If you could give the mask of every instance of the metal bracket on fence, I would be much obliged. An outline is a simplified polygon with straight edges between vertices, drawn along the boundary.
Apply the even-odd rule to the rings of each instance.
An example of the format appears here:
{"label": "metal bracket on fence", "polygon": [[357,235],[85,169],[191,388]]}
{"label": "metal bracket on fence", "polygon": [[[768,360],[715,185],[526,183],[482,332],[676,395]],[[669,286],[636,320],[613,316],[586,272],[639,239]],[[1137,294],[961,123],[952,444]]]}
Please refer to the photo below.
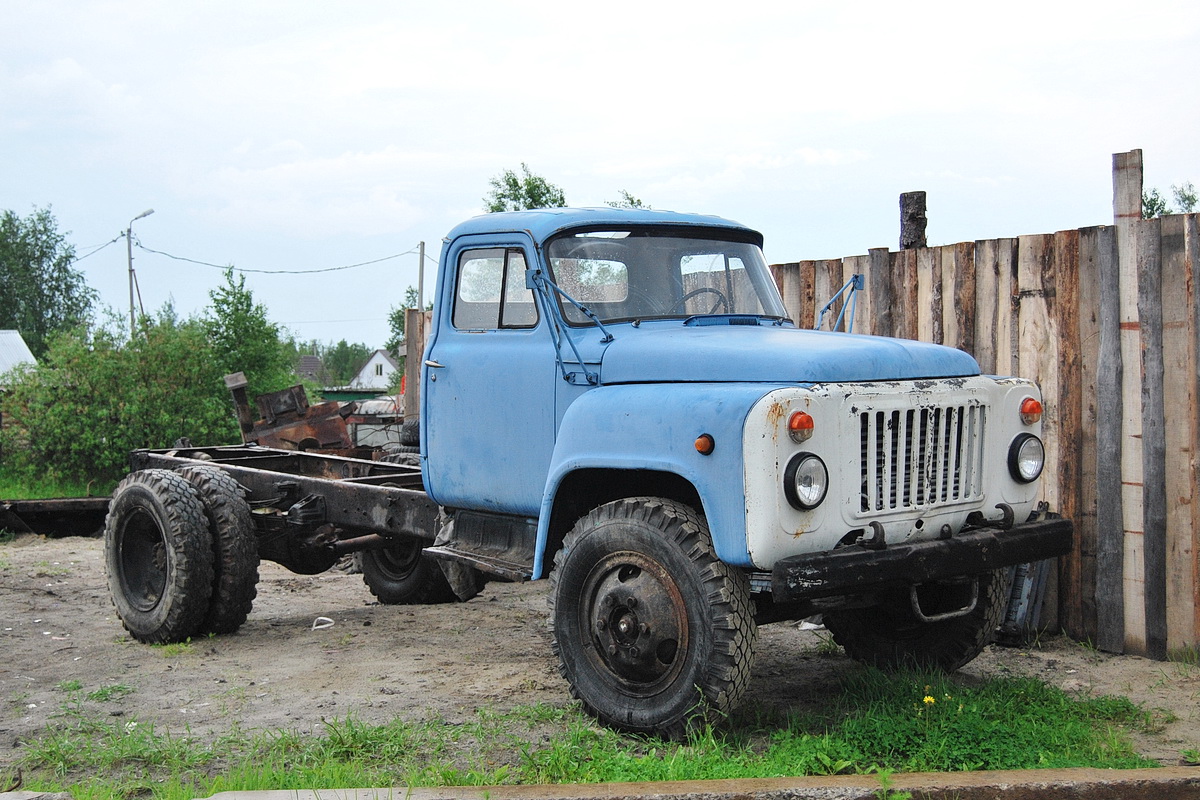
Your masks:
{"label": "metal bracket on fence", "polygon": [[816,329],[820,329],[826,313],[830,311],[838,299],[848,292],[849,294],[842,306],[832,327],[835,331],[841,326],[848,306],[851,310],[844,329],[847,333],[852,332],[857,302],[857,292],[865,290],[865,278],[863,274],[854,274],[833,296],[822,308],[817,318]]}

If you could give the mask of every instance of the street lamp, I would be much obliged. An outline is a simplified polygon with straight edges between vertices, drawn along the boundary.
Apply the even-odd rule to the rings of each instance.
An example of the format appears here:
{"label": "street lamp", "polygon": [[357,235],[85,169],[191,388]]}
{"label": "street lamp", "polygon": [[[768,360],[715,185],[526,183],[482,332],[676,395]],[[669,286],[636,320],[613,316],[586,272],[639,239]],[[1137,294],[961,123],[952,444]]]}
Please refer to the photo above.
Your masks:
{"label": "street lamp", "polygon": [[129,290],[130,314],[130,339],[133,340],[135,333],[134,285],[134,277],[132,251],[132,226],[133,222],[146,217],[154,213],[154,209],[149,209],[134,217],[130,222],[126,232],[128,264]]}

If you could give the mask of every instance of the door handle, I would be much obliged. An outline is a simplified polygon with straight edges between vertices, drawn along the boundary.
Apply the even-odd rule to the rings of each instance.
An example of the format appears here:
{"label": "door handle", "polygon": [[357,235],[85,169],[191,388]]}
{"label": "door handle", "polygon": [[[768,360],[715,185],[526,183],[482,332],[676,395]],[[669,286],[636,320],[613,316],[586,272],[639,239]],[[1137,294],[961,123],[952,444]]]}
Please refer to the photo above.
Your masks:
{"label": "door handle", "polygon": [[423,362],[425,366],[432,368],[444,368],[444,365],[432,359],[428,359]]}

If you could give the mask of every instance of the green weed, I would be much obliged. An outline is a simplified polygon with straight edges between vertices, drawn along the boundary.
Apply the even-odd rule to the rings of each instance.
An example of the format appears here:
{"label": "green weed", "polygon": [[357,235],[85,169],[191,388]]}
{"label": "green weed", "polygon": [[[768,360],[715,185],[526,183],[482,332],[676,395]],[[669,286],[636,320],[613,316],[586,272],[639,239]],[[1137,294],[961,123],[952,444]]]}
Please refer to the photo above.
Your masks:
{"label": "green weed", "polygon": [[128,686],[121,684],[115,684],[101,687],[88,693],[85,697],[89,700],[99,702],[107,702],[119,699],[133,693],[134,689]]}
{"label": "green weed", "polygon": [[620,734],[600,727],[574,707],[532,706],[501,712],[484,707],[466,721],[452,724],[438,718],[373,725],[351,718],[327,721],[318,736],[289,731],[248,732],[235,725],[214,740],[161,730],[135,719],[116,721],[99,709],[85,707],[81,699],[110,700],[131,690],[119,685],[101,687],[83,697],[77,681],[59,687],[70,695],[49,731],[24,746],[19,763],[26,773],[26,788],[37,791],[71,791],[81,800],[153,796],[158,800],[183,800],[233,790],[343,788],[349,786],[396,786],[577,783],[771,777],[849,773],[880,775],[879,799],[902,800],[906,794],[891,789],[891,772],[1069,767],[1126,768],[1153,765],[1133,752],[1127,731],[1152,729],[1153,715],[1122,697],[1092,697],[1080,700],[1032,679],[994,678],[972,686],[958,685],[945,676],[916,673],[893,675],[858,668],[849,674],[822,714],[737,715],[719,727],[705,727],[683,743]]}
{"label": "green weed", "polygon": [[154,648],[165,658],[171,658],[189,654],[193,651],[193,644],[189,637],[186,641],[173,643],[150,645]]}

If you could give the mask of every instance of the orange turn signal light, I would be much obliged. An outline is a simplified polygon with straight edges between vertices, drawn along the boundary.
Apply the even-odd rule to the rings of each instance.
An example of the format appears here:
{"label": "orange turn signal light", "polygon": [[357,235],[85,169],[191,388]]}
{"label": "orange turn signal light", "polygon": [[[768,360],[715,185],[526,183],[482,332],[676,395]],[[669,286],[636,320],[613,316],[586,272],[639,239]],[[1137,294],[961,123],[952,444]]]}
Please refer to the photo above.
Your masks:
{"label": "orange turn signal light", "polygon": [[801,411],[796,411],[789,416],[787,426],[790,437],[797,443],[801,443],[810,439],[814,431],[815,425],[815,421],[807,412]]}
{"label": "orange turn signal light", "polygon": [[1020,408],[1020,415],[1022,422],[1026,425],[1032,425],[1041,420],[1044,410],[1041,402],[1031,397],[1027,397],[1022,402]]}
{"label": "orange turn signal light", "polygon": [[694,444],[696,451],[702,455],[710,455],[715,449],[715,441],[712,436],[706,433],[697,437]]}

